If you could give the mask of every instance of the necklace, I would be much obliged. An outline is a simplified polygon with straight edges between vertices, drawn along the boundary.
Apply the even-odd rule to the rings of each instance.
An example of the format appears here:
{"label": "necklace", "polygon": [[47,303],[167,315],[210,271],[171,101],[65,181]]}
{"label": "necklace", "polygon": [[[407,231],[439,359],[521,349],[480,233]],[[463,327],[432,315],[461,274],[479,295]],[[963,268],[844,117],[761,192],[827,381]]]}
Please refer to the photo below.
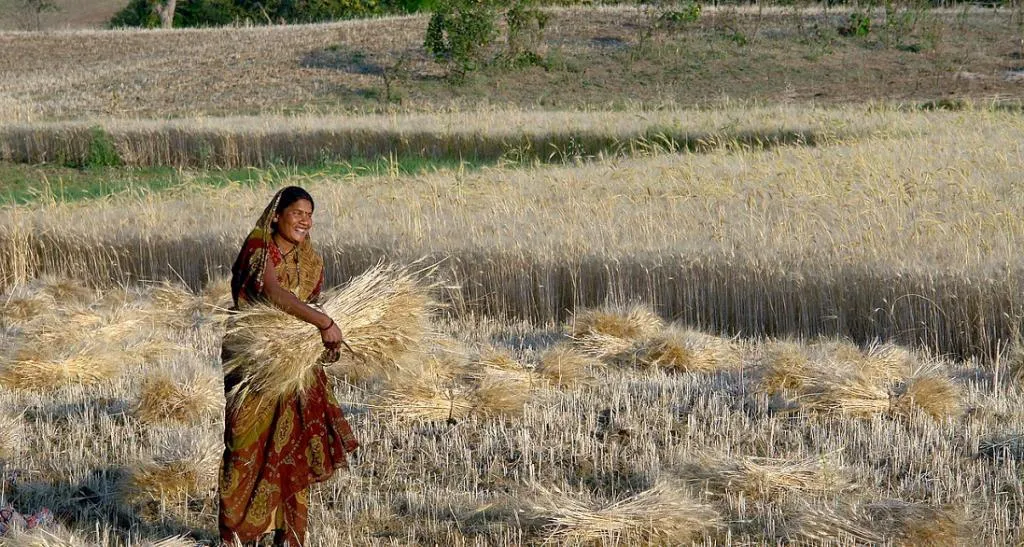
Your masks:
{"label": "necklace", "polygon": [[[282,259],[281,270],[279,277],[284,285],[294,294],[297,296],[301,287],[301,270],[300,259],[301,255],[295,252],[293,260],[289,260],[289,256],[294,252],[299,245],[294,245],[287,252],[283,252],[275,236],[273,240],[275,246],[281,254]],[[289,270],[294,268],[294,277]]]}

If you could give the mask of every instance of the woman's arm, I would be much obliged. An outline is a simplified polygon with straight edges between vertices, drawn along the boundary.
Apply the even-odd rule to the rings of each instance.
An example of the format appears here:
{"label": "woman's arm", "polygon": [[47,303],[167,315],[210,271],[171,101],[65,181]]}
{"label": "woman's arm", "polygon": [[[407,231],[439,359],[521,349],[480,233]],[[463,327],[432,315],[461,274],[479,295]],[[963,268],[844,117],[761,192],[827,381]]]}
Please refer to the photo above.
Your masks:
{"label": "woman's arm", "polygon": [[293,316],[317,327],[320,331],[325,346],[332,347],[338,347],[342,340],[342,334],[339,328],[330,317],[305,303],[289,291],[283,288],[278,282],[276,272],[271,261],[267,260],[263,276],[263,292],[272,304]]}

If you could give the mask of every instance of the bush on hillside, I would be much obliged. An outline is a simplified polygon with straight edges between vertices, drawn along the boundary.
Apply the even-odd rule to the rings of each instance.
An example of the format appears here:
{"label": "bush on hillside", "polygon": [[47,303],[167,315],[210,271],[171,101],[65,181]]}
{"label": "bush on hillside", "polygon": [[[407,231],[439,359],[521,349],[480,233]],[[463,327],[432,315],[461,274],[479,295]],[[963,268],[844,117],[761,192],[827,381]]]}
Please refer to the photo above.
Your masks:
{"label": "bush on hillside", "polygon": [[[415,12],[429,7],[433,0],[207,0],[179,0],[175,12],[174,27],[194,27],[226,25],[236,22],[247,22],[257,24],[292,23],[304,23],[371,16],[386,13]],[[112,18],[110,25],[116,27],[156,27],[161,24],[154,7],[156,0],[130,0],[129,4]]]}
{"label": "bush on hillside", "polygon": [[460,75],[475,68],[482,62],[485,49],[491,44],[496,35],[497,8],[493,0],[441,0],[436,7],[429,21],[424,42],[425,49],[439,63],[447,65],[454,74]]}

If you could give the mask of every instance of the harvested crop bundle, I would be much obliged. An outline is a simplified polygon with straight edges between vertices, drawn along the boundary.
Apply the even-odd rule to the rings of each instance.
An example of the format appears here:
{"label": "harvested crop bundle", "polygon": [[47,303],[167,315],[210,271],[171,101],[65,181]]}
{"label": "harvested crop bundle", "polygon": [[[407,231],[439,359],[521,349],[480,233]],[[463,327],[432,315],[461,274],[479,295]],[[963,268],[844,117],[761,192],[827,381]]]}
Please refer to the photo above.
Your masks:
{"label": "harvested crop bundle", "polygon": [[849,416],[866,417],[889,411],[890,407],[889,391],[870,377],[860,373],[851,375],[840,375],[832,376],[825,374],[820,375],[806,386],[799,399],[805,408],[820,412],[834,412]]}
{"label": "harvested crop bundle", "polygon": [[564,387],[579,383],[584,383],[593,380],[593,371],[601,365],[599,361],[577,350],[569,345],[555,345],[541,355],[540,362],[536,369],[537,373],[560,387]]}
{"label": "harvested crop bundle", "polygon": [[917,408],[937,420],[959,415],[962,411],[962,400],[963,396],[960,389],[951,378],[936,371],[922,373],[907,379],[900,387],[891,405],[892,412],[898,414],[909,415]]}
{"label": "harvested crop bundle", "polygon": [[178,500],[187,495],[194,495],[212,488],[216,479],[219,463],[221,445],[214,438],[196,434],[191,430],[171,431],[173,433],[158,444],[156,454],[127,468],[119,486],[119,493],[123,500],[129,504],[151,500],[162,501]]}
{"label": "harvested crop bundle", "polygon": [[671,326],[645,340],[637,354],[637,361],[645,365],[665,370],[680,372],[710,372],[734,366],[739,362],[737,353],[729,340],[690,329]]}
{"label": "harvested crop bundle", "polygon": [[408,367],[390,378],[388,387],[374,398],[376,405],[396,411],[402,417],[427,420],[460,419],[466,417],[475,407],[471,387],[457,380],[458,372],[450,367],[444,360],[430,357],[417,366]]}
{"label": "harvested crop bundle", "polygon": [[148,423],[158,423],[168,421],[195,424],[205,417],[213,414],[221,409],[223,405],[220,386],[218,380],[199,373],[191,377],[178,379],[165,372],[157,371],[144,379],[140,388],[141,392],[135,411],[136,418]]}
{"label": "harvested crop bundle", "polygon": [[96,348],[92,348],[87,351],[56,358],[47,358],[34,351],[22,351],[11,360],[0,367],[0,384],[8,388],[40,391],[71,384],[86,385],[93,385],[116,378],[120,373],[122,360],[120,355]]}
{"label": "harvested crop bundle", "polygon": [[[323,310],[334,319],[351,351],[342,350],[342,361],[329,367],[330,372],[344,375],[345,367],[369,367],[392,368],[402,355],[421,347],[429,331],[429,319],[436,306],[431,296],[433,286],[425,282],[419,274],[393,266],[377,265],[352,280],[341,289],[325,296]],[[233,356],[224,364],[225,374],[241,373],[242,380],[230,394],[234,397],[257,393],[270,397],[301,393],[311,385],[324,348],[317,329],[268,304],[256,304],[231,315],[224,340],[224,347]]]}
{"label": "harvested crop bundle", "polygon": [[681,476],[688,481],[701,483],[714,492],[722,493],[726,492],[741,493],[750,498],[773,498],[785,492],[841,492],[849,489],[854,485],[839,468],[828,465],[819,458],[807,458],[794,460],[745,456],[738,457],[721,454],[704,456],[683,466]]}
{"label": "harvested crop bundle", "polygon": [[546,523],[547,540],[553,543],[578,543],[607,542],[615,544],[684,544],[700,533],[720,525],[720,516],[713,508],[691,499],[684,490],[668,482],[659,482],[649,489],[615,502],[607,503],[577,498],[559,490],[549,490],[536,485],[538,495],[528,512],[530,517]]}
{"label": "harvested crop bundle", "polygon": [[485,416],[514,415],[522,414],[524,407],[533,389],[528,377],[519,377],[508,375],[492,374],[485,377],[473,392],[474,410]]}
{"label": "harvested crop bundle", "polygon": [[658,331],[663,325],[662,319],[648,308],[640,305],[632,305],[625,307],[610,306],[597,309],[588,309],[580,311],[575,315],[572,333],[574,337],[580,337],[592,334],[602,334],[624,339],[635,339],[645,337]]}

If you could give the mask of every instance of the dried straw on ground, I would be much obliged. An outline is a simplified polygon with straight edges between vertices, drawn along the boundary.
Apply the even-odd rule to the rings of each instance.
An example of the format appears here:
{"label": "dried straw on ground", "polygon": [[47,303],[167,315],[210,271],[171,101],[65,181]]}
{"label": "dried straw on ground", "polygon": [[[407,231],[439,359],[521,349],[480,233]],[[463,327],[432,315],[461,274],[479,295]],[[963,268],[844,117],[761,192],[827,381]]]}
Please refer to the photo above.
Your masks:
{"label": "dried straw on ground", "polygon": [[529,510],[532,518],[546,521],[547,540],[554,543],[584,543],[601,542],[633,544],[641,543],[678,544],[686,543],[696,536],[721,524],[720,516],[713,508],[691,499],[683,489],[663,480],[649,489],[622,500],[610,503],[581,499],[558,490],[551,490],[535,485],[537,494]]}
{"label": "dried straw on ground", "polygon": [[861,370],[882,380],[895,380],[909,376],[913,374],[918,362],[917,356],[908,349],[891,343],[882,343],[880,344],[873,344],[869,347],[860,363]]}
{"label": "dried straw on ground", "polygon": [[56,304],[52,298],[40,292],[24,296],[18,296],[10,295],[0,299],[0,325],[22,325],[54,313]]}
{"label": "dried straw on ground", "polygon": [[70,532],[58,525],[50,525],[44,528],[39,526],[30,530],[25,530],[18,528],[12,528],[0,541],[0,545],[7,547],[91,547],[93,543],[80,536]]}
{"label": "dried straw on ground", "polygon": [[188,424],[196,424],[219,411],[223,405],[221,390],[216,379],[204,374],[195,374],[188,378],[176,378],[167,372],[157,371],[146,377],[141,384],[139,399],[135,408],[135,416],[146,423],[177,422]]}
{"label": "dried straw on ground", "polygon": [[213,487],[219,465],[219,445],[210,439],[181,432],[180,434],[165,441],[158,447],[158,453],[153,457],[135,464],[127,469],[119,487],[119,494],[124,501],[131,504],[152,500],[165,502],[181,500],[186,496],[193,496]]}
{"label": "dried straw on ground", "polygon": [[654,334],[663,327],[663,322],[660,317],[648,308],[636,304],[625,307],[617,306],[611,306],[595,309],[588,309],[577,312],[573,319],[572,334],[573,338],[581,338],[593,335],[603,335],[610,336],[625,340],[638,340]]}
{"label": "dried straw on ground", "polygon": [[761,388],[770,394],[779,392],[784,389],[798,389],[803,386],[805,380],[810,373],[810,359],[804,346],[796,342],[790,341],[778,341],[769,343],[759,364]]}
{"label": "dried straw on ground", "polygon": [[78,281],[61,277],[47,276],[37,279],[37,284],[40,292],[50,297],[59,305],[79,304],[89,302],[96,299],[97,295],[96,291],[87,287],[82,283]]}
{"label": "dried straw on ground", "polygon": [[164,282],[150,287],[147,293],[146,304],[137,311],[136,318],[143,321],[166,328],[184,330],[194,327],[198,318],[204,311],[205,305],[202,298],[185,287]]}
{"label": "dried straw on ground", "polygon": [[165,538],[155,541],[149,541],[141,543],[139,547],[195,547],[200,544],[183,535]]}
{"label": "dried straw on ground", "polygon": [[963,411],[962,399],[963,395],[960,388],[955,384],[951,378],[936,371],[932,371],[910,378],[900,387],[897,395],[892,403],[891,409],[893,413],[908,416],[918,409],[936,420],[942,420],[960,415]]}
{"label": "dried straw on ground", "polygon": [[209,281],[203,288],[200,294],[201,301],[205,305],[206,309],[226,309],[232,307],[232,298],[230,281],[230,277],[219,277]]}
{"label": "dried straw on ground", "polygon": [[562,344],[551,347],[542,354],[536,372],[542,377],[552,382],[557,386],[564,387],[580,383],[586,383],[594,380],[594,372],[601,367],[601,363],[595,359],[566,344]]}
{"label": "dried straw on ground", "polygon": [[0,460],[8,460],[16,458],[19,456],[25,435],[25,428],[21,417],[4,414],[0,414]]}
{"label": "dried straw on ground", "polygon": [[751,499],[775,498],[788,492],[843,492],[852,488],[853,484],[843,471],[816,458],[807,458],[796,460],[754,457],[737,457],[719,454],[704,456],[697,460],[684,464],[680,471],[681,477],[688,481],[701,483],[714,493],[739,493]]}
{"label": "dried straw on ground", "polygon": [[532,386],[527,377],[525,383],[522,378],[498,375],[487,375],[473,391],[474,407],[473,411],[487,417],[520,415],[532,392]]}
{"label": "dried straw on ground", "polygon": [[892,499],[877,501],[861,505],[854,510],[865,524],[869,523],[876,530],[897,544],[904,545],[951,546],[963,545],[967,537],[964,512],[951,506],[935,506]]}
{"label": "dried straw on ground", "polygon": [[884,539],[883,535],[878,533],[873,527],[862,522],[855,510],[848,504],[843,504],[838,507],[831,507],[824,505],[813,505],[805,501],[792,511],[783,535],[793,539],[800,538],[826,544],[844,543],[861,544],[880,544]]}
{"label": "dried straw on ground", "polygon": [[803,407],[817,412],[838,413],[848,416],[867,418],[890,410],[890,399],[889,392],[885,387],[878,384],[875,379],[860,372],[848,375],[831,376],[823,374],[809,382],[798,399]]}
{"label": "dried straw on ground", "polygon": [[374,405],[395,411],[401,417],[426,420],[460,419],[469,415],[477,404],[474,400],[471,387],[458,380],[458,371],[450,369],[442,359],[430,358],[418,366],[407,368],[390,378],[388,387],[381,391],[374,399]]}
{"label": "dried straw on ground", "polygon": [[610,335],[598,333],[594,333],[574,338],[574,346],[583,353],[621,367],[631,367],[636,365],[639,340],[621,338]]}
{"label": "dried straw on ground", "polygon": [[671,326],[643,341],[642,347],[638,353],[637,361],[645,365],[675,372],[708,372],[736,366],[739,362],[739,355],[729,340],[678,326]]}
{"label": "dried straw on ground", "polygon": [[[429,330],[429,319],[436,305],[430,295],[432,287],[419,275],[398,267],[379,265],[353,279],[341,290],[326,296],[323,310],[335,320],[355,355],[342,351],[344,363],[330,367],[343,375],[345,366],[391,369],[402,355],[422,347]],[[304,391],[311,383],[323,349],[321,338],[317,329],[269,305],[257,304],[235,314],[231,319],[223,344],[235,356],[225,364],[225,372],[240,371],[244,379],[232,395],[244,397],[251,392],[273,397]]]}
{"label": "dried straw on ground", "polygon": [[105,352],[101,349],[93,348],[85,352],[60,358],[51,359],[41,358],[34,352],[22,352],[13,359],[0,366],[0,385],[13,389],[41,391],[67,385],[94,385],[114,379],[120,374],[122,361],[116,353]]}

